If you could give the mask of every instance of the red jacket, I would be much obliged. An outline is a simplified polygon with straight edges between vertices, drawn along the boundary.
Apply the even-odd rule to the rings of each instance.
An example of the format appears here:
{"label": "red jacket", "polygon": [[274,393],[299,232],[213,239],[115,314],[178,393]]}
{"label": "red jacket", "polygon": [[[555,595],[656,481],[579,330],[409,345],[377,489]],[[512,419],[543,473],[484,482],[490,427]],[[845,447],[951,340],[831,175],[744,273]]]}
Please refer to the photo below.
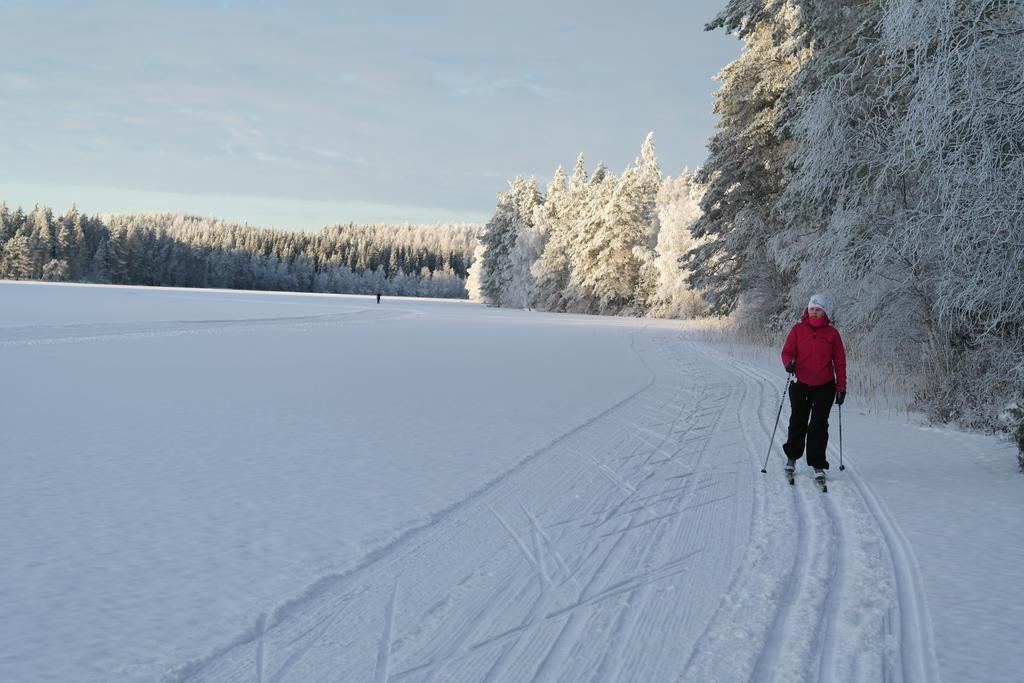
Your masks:
{"label": "red jacket", "polygon": [[846,360],[844,346],[838,330],[832,327],[827,317],[825,325],[815,330],[808,321],[806,309],[800,321],[790,330],[780,356],[785,367],[792,359],[796,359],[796,379],[809,386],[818,386],[836,380],[836,391],[846,391]]}

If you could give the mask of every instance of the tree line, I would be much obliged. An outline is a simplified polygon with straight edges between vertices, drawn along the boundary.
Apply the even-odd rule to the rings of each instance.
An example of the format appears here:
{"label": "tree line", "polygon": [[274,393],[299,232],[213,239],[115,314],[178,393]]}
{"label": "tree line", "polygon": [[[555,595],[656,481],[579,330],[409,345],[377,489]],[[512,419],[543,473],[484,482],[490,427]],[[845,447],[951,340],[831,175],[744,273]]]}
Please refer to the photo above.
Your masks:
{"label": "tree line", "polygon": [[0,204],[0,278],[143,285],[251,289],[306,292],[359,293],[466,298],[465,282],[478,225],[336,225],[314,232],[259,229],[214,219],[176,214],[149,214],[90,216],[79,213],[74,207],[57,217],[50,208],[37,206],[29,213]]}
{"label": "tree line", "polygon": [[647,136],[636,162],[617,176],[601,164],[588,173],[582,153],[569,177],[560,166],[543,194],[533,179],[517,178],[509,183],[509,191],[499,194],[496,212],[483,229],[467,285],[471,297],[493,305],[563,312],[690,317],[702,314],[706,309],[697,292],[683,281],[676,262],[694,244],[689,229],[699,209],[700,186],[687,171],[675,179],[663,179],[655,157],[653,134]]}

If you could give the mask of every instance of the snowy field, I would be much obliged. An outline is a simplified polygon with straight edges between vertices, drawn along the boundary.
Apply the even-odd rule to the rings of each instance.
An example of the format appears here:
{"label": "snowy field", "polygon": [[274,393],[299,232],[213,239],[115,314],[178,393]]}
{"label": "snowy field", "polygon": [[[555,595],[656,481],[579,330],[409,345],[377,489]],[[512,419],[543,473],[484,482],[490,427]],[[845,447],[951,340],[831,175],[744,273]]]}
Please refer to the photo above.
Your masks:
{"label": "snowy field", "polygon": [[829,494],[820,494],[806,475],[786,485],[777,448],[767,476],[760,472],[785,379],[772,351],[700,342],[680,323],[491,310],[466,302],[354,297],[0,283],[0,681],[616,681],[1017,681],[1024,666],[1020,627],[1024,622],[1024,483],[1008,443],[877,415],[850,396],[843,417],[845,472],[839,472],[834,412]]}

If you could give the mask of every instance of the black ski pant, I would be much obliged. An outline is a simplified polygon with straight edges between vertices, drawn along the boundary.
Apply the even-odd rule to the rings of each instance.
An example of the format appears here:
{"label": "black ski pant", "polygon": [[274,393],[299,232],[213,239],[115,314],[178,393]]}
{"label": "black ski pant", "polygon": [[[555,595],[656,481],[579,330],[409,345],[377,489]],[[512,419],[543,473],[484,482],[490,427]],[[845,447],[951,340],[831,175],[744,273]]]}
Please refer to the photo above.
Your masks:
{"label": "black ski pant", "polygon": [[836,386],[834,381],[826,384],[812,387],[797,381],[790,384],[788,391],[791,403],[791,414],[787,441],[782,448],[789,458],[797,461],[803,454],[806,441],[807,464],[817,469],[829,469],[829,464],[826,458],[826,450],[828,442],[828,417],[835,398]]}

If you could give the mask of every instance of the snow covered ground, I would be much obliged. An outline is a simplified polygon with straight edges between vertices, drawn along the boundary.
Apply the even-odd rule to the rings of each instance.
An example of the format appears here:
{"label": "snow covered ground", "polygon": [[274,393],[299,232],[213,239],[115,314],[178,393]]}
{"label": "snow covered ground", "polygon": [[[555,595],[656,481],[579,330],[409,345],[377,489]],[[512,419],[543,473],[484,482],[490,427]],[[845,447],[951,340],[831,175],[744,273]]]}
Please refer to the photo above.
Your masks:
{"label": "snow covered ground", "polygon": [[302,295],[0,283],[0,681],[663,680],[1015,681],[1023,667],[1024,590],[1018,578],[1024,552],[1024,482],[1008,445],[995,439],[875,415],[851,396],[843,416],[845,472],[839,472],[834,412],[830,492],[820,495],[805,475],[791,488],[783,481],[777,448],[767,476],[760,472],[785,380],[772,351],[701,342],[678,323],[491,310],[464,302]]}

